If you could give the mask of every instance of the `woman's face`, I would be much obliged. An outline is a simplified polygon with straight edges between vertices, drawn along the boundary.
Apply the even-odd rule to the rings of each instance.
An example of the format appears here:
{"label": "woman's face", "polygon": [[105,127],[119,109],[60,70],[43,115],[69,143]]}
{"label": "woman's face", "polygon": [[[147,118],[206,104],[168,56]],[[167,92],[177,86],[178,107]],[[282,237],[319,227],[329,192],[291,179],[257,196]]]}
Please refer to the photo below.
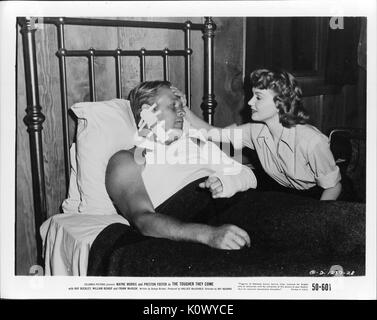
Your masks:
{"label": "woman's face", "polygon": [[253,88],[253,97],[249,100],[248,104],[251,108],[251,116],[252,120],[257,121],[264,122],[268,120],[278,116],[278,110],[275,104],[274,100],[275,92],[270,89],[263,89]]}

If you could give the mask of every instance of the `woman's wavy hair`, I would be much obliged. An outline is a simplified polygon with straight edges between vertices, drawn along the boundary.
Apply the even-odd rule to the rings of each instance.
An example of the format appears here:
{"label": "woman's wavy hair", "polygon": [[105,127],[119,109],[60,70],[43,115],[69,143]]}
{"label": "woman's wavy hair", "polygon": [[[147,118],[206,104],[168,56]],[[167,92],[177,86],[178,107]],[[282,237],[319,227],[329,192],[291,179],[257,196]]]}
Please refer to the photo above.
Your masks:
{"label": "woman's wavy hair", "polygon": [[285,127],[289,128],[299,124],[305,124],[309,121],[309,116],[303,105],[302,98],[302,91],[293,75],[285,71],[279,71],[264,69],[260,69],[252,72],[250,76],[251,84],[252,88],[265,89],[273,90],[276,94],[274,101],[279,111],[279,115],[280,123]]}
{"label": "woman's wavy hair", "polygon": [[130,105],[135,118],[136,123],[139,123],[140,119],[140,114],[142,105],[145,104],[151,105],[154,103],[160,89],[163,88],[170,88],[172,84],[168,81],[163,81],[157,80],[155,81],[146,81],[141,83],[134,88],[129,92],[128,99],[130,101]]}

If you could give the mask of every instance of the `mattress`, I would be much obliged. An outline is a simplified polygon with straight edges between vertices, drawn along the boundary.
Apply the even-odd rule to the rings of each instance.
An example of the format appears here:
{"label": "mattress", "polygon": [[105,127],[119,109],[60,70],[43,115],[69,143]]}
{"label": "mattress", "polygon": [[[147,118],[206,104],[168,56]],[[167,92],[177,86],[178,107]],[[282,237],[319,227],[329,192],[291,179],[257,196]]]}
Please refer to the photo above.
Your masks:
{"label": "mattress", "polygon": [[120,223],[128,225],[128,221],[123,217],[117,214],[111,215],[93,215],[73,213],[56,214],[43,223],[40,229],[40,233],[43,241],[44,256],[45,262],[45,275],[56,276],[86,276],[88,263],[89,251],[93,242],[101,231],[109,225],[115,223]]}

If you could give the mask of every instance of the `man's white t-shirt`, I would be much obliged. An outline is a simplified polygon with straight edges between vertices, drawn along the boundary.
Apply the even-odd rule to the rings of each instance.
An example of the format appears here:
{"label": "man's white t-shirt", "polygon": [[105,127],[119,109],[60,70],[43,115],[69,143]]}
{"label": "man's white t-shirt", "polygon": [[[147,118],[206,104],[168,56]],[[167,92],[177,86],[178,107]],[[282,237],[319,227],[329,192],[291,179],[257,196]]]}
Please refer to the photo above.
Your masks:
{"label": "man's white t-shirt", "polygon": [[195,130],[191,128],[187,133],[187,131],[176,141],[168,145],[157,142],[150,142],[138,145],[138,147],[146,149],[145,158],[145,166],[142,172],[142,178],[148,194],[155,208],[161,204],[185,186],[198,179],[209,176],[217,176],[223,185],[223,191],[219,196],[227,198],[233,196],[236,192],[245,191],[250,188],[256,188],[257,183],[256,178],[251,169],[245,166],[226,155],[215,143],[208,141]]}

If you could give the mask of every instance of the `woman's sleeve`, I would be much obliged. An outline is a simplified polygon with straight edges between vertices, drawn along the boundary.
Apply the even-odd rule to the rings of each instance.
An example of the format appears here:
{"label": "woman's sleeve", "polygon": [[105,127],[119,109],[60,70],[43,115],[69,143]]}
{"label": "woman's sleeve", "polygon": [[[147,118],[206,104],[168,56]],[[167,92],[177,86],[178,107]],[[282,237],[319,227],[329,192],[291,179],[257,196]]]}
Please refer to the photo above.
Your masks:
{"label": "woman's sleeve", "polygon": [[326,138],[322,138],[316,141],[309,149],[308,154],[309,165],[314,173],[317,185],[325,189],[333,187],[341,180],[341,176],[339,168],[336,164],[327,139]]}
{"label": "woman's sleeve", "polygon": [[251,123],[245,123],[247,124],[239,125],[233,124],[227,127],[223,128],[214,128],[208,131],[207,135],[208,139],[214,142],[218,142],[231,143],[235,150],[244,148],[242,147],[247,147],[254,150],[254,146],[252,141],[251,128]]}

